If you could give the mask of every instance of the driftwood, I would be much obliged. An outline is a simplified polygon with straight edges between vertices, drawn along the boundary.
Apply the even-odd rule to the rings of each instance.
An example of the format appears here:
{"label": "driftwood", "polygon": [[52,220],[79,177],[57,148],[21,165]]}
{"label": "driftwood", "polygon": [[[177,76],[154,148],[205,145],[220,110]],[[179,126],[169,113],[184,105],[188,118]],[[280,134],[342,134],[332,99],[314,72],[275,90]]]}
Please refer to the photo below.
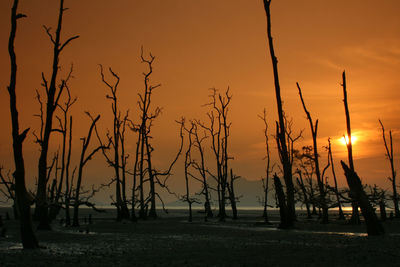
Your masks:
{"label": "driftwood", "polygon": [[372,206],[369,201],[367,196],[363,188],[361,181],[356,172],[352,171],[342,160],[341,163],[342,167],[345,173],[346,179],[350,189],[352,196],[357,203],[361,210],[367,226],[367,231],[368,235],[380,235],[384,234],[384,229],[377,216]]}

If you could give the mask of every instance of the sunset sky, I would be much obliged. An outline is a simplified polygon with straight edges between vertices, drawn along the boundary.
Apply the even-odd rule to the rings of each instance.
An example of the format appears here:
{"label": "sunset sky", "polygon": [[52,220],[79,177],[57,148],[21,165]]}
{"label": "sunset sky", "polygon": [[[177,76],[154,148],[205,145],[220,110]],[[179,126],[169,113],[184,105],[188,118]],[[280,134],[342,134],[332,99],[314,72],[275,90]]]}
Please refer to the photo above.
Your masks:
{"label": "sunset sky", "polygon": [[[72,62],[74,66],[74,78],[70,84],[71,92],[79,98],[71,110],[74,117],[74,166],[80,152],[80,138],[86,134],[90,121],[83,113],[101,114],[99,125],[103,133],[112,127],[111,107],[105,96],[108,89],[101,83],[98,64],[112,68],[121,78],[119,93],[122,111],[129,109],[133,120],[138,120],[137,95],[143,88],[143,73],[147,66],[140,63],[140,46],[155,56],[153,83],[163,84],[154,94],[153,104],[163,108],[163,112],[153,128],[155,166],[160,169],[165,168],[174,156],[179,144],[178,125],[174,122],[181,117],[206,119],[207,108],[202,105],[208,102],[209,88],[224,90],[229,86],[233,97],[230,111],[231,129],[231,145],[228,152],[234,157],[231,165],[235,173],[249,180],[259,180],[264,174],[264,147],[263,124],[257,116],[266,108],[272,134],[277,116],[272,69],[266,38],[266,19],[262,0],[121,0],[117,1],[97,0],[65,0],[65,6],[69,8],[64,17],[63,39],[80,34],[61,54],[61,77],[65,77]],[[295,82],[300,83],[307,106],[314,120],[319,119],[318,138],[323,167],[327,162],[323,147],[330,136],[340,185],[346,185],[339,163],[339,159],[346,159],[345,147],[339,140],[346,131],[341,83],[341,72],[346,69],[353,134],[359,138],[354,144],[355,168],[365,183],[379,185],[385,188],[391,186],[386,178],[390,173],[389,164],[386,160],[378,119],[382,120],[387,130],[393,130],[396,168],[399,164],[400,137],[400,0],[341,0],[331,1],[309,0],[274,0],[271,7],[273,37],[277,56],[285,111],[293,120],[296,133],[304,128],[304,137],[296,146],[311,145],[310,129],[302,108]],[[35,89],[41,90],[41,72],[50,77],[52,47],[42,25],[56,28],[59,0],[21,0],[19,11],[29,16],[19,21],[16,42],[18,69],[17,93],[21,127],[31,127],[30,134],[24,144],[28,182],[32,186],[37,175],[38,145],[34,143],[33,131],[39,131],[39,120],[33,115],[38,113],[39,106],[35,99]],[[2,125],[0,133],[0,165],[12,170],[11,130],[7,88],[10,68],[7,47],[9,34],[11,1],[2,0],[0,4],[0,111]],[[100,153],[85,169],[87,182],[99,184],[108,181],[112,173]],[[170,186],[180,192],[183,185],[183,168],[181,162],[174,171]],[[60,137],[55,132],[51,140],[52,154],[59,145]],[[130,133],[128,152],[133,154],[135,135]],[[271,137],[272,157],[277,160],[276,146]],[[214,163],[209,158],[208,166]]]}

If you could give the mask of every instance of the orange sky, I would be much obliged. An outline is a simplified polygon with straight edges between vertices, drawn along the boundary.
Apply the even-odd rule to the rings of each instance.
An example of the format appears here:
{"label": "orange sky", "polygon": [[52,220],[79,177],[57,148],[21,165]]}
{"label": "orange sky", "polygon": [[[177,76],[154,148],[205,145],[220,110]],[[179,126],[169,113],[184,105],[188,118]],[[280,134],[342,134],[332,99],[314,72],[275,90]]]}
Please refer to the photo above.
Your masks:
{"label": "orange sky", "polygon": [[[235,173],[251,180],[259,179],[264,173],[263,125],[257,117],[265,106],[271,126],[277,117],[271,65],[266,40],[266,18],[261,0],[150,0],[146,1],[66,0],[65,5],[70,9],[65,13],[63,39],[77,34],[82,36],[65,49],[61,58],[61,74],[65,75],[71,63],[74,63],[74,79],[71,83],[71,91],[80,98],[73,108],[75,127],[75,160],[79,153],[79,138],[86,133],[89,121],[83,114],[84,110],[103,114],[100,122],[103,132],[112,126],[110,106],[105,97],[107,90],[100,81],[98,63],[111,67],[122,77],[119,91],[122,110],[130,109],[133,119],[137,119],[137,94],[142,88],[142,73],[146,67],[138,61],[142,44],[146,52],[151,51],[156,57],[153,82],[163,84],[154,95],[154,104],[163,107],[163,115],[156,121],[154,132],[156,165],[163,169],[174,155],[178,144],[178,125],[173,121],[181,117],[204,119],[206,110],[202,105],[208,101],[208,88],[215,87],[223,90],[230,86],[233,97],[230,116],[232,121],[230,153],[236,158],[232,163]],[[389,166],[385,159],[378,119],[382,119],[387,129],[394,130],[395,158],[399,152],[400,110],[400,2],[396,0],[343,0],[331,1],[309,0],[273,0],[272,5],[272,27],[279,66],[284,107],[288,115],[293,118],[296,130],[304,129],[304,137],[299,146],[311,144],[308,124],[300,103],[295,82],[300,83],[307,106],[314,119],[319,118],[319,142],[321,153],[328,137],[336,140],[346,132],[341,86],[341,72],[345,69],[347,73],[349,101],[353,131],[360,138],[354,147],[356,169],[365,182],[390,188],[385,177],[389,175]],[[17,94],[22,126],[38,130],[39,122],[33,115],[38,112],[38,105],[34,98],[36,89],[40,89],[42,70],[49,76],[52,47],[41,25],[56,27],[58,0],[20,0],[20,11],[28,15],[27,19],[19,21],[16,43],[18,66]],[[0,165],[12,169],[10,125],[7,86],[9,82],[9,61],[7,48],[11,1],[0,1],[0,110],[2,125],[0,133]],[[111,172],[99,154],[98,159],[89,163],[86,172],[89,182],[106,182]],[[30,184],[36,175],[38,149],[31,134],[25,143],[25,154]],[[337,163],[345,157],[344,145],[334,141],[333,148]],[[179,190],[184,170],[178,166],[171,184]],[[340,184],[345,184],[338,163],[335,168],[340,175]],[[59,139],[53,134],[52,145],[57,148]],[[133,152],[132,141],[128,149]],[[273,158],[278,157],[273,149]],[[323,155],[322,166],[326,159]]]}

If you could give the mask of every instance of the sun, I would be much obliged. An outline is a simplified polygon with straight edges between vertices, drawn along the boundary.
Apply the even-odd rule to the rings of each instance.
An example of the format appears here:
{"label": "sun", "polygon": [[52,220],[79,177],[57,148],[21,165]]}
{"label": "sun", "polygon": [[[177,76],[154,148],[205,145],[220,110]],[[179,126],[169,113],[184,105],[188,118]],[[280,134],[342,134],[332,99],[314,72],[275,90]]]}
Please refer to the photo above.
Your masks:
{"label": "sun", "polygon": [[[340,141],[343,145],[347,145],[349,140],[349,139],[347,135],[342,137],[341,136]],[[351,137],[351,143],[354,144],[357,142],[358,138],[357,136],[353,135]]]}

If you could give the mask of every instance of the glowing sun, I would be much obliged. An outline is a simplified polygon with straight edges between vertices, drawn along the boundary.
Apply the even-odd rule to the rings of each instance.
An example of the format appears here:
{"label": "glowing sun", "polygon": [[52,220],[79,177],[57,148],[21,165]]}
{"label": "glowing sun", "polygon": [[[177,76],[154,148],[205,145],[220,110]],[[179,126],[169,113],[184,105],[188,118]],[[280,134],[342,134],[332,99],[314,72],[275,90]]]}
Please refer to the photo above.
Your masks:
{"label": "glowing sun", "polygon": [[[349,143],[349,139],[347,135],[345,136],[341,138],[340,137],[340,141],[343,145],[347,145]],[[353,135],[351,137],[351,143],[354,144],[357,142],[358,138],[357,136]]]}

